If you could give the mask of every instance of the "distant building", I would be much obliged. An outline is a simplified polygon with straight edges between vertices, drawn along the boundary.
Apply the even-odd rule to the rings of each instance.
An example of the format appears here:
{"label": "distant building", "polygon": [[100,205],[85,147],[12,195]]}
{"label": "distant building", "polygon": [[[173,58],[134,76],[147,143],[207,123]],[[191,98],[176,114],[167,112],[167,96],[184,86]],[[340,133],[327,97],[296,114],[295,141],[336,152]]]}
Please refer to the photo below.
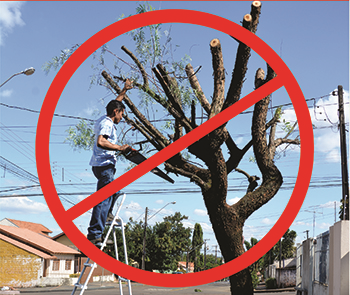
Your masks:
{"label": "distant building", "polygon": [[11,226],[17,227],[20,228],[24,228],[30,230],[34,232],[48,236],[53,232],[41,224],[23,221],[16,220],[7,218],[5,218],[0,221],[0,225]]}
{"label": "distant building", "polygon": [[10,222],[16,225],[0,225],[0,286],[24,287],[37,286],[58,285],[63,284],[65,280],[69,280],[69,275],[74,273],[74,265],[75,255],[80,255],[80,252],[55,241],[50,238],[47,234],[52,232],[43,226],[42,228],[34,226],[34,231],[24,228],[23,224],[27,225],[31,223],[20,223],[22,227],[15,224],[19,221],[14,222],[10,219],[6,219],[1,222]]}

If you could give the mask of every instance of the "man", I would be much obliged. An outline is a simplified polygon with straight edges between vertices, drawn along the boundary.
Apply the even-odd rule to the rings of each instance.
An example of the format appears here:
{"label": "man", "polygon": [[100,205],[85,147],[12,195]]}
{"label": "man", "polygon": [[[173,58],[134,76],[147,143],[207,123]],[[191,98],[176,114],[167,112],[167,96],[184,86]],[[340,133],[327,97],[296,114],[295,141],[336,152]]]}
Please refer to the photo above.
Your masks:
{"label": "man", "polygon": [[[115,152],[120,151],[126,153],[131,150],[130,146],[126,144],[121,146],[117,144],[117,133],[116,126],[122,119],[125,107],[122,101],[127,91],[132,88],[132,82],[127,78],[124,88],[116,99],[109,102],[106,108],[106,114],[97,120],[94,127],[95,137],[95,141],[93,149],[93,154],[91,158],[90,163],[93,172],[98,181],[97,184],[97,191],[114,180],[114,175],[116,171],[116,157]],[[87,237],[91,242],[97,246],[102,245],[102,235],[107,220],[111,221],[113,217],[112,211],[115,203],[119,195],[119,192],[116,193],[94,207],[93,210]]]}

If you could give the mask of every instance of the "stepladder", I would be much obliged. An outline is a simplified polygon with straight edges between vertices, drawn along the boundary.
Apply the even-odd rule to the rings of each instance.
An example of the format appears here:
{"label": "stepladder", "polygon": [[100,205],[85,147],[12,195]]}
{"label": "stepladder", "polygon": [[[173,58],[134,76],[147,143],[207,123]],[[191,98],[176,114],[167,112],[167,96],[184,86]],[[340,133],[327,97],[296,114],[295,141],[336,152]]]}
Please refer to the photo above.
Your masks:
{"label": "stepladder", "polygon": [[[125,235],[125,225],[123,221],[119,216],[120,211],[126,197],[126,193],[120,193],[117,202],[117,209],[115,214],[113,220],[106,223],[107,232],[100,246],[99,244],[98,246],[102,252],[106,247],[111,247],[110,242],[110,236],[113,235],[113,239],[112,246],[115,250],[115,259],[119,260],[118,248],[116,230],[117,232],[118,227],[121,231],[123,246],[125,260],[125,264],[128,264],[128,260],[126,240]],[[97,263],[88,258],[84,265],[77,282],[74,286],[73,290],[71,295],[74,295],[77,290],[80,289],[79,295],[83,295],[83,294],[88,288],[88,284],[92,275],[94,271],[97,267]],[[132,295],[131,283],[129,279],[126,279],[118,275],[119,293],[121,295],[123,295],[123,287],[121,283],[126,282],[128,287],[128,294]],[[82,284],[82,280],[86,271],[88,276],[85,276],[85,280]]]}

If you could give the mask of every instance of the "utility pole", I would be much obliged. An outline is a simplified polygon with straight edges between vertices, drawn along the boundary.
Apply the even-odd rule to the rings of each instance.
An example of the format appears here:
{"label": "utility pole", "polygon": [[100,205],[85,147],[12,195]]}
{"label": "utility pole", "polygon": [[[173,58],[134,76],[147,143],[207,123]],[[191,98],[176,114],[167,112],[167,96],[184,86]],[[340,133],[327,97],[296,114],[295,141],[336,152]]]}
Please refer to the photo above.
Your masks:
{"label": "utility pole", "polygon": [[346,143],[345,122],[344,111],[343,92],[343,88],[340,84],[338,87],[338,94],[339,116],[339,120],[340,138],[341,160],[342,183],[342,189],[343,211],[343,220],[349,220],[349,202],[348,204],[349,196],[349,188],[348,175],[347,156]]}
{"label": "utility pole", "polygon": [[204,247],[205,245],[204,250],[204,270],[206,270],[206,256],[207,244],[207,240],[208,240],[210,239],[205,239],[204,242]]}
{"label": "utility pole", "polygon": [[144,270],[145,270],[145,256],[146,252],[145,254],[146,240],[146,233],[147,223],[147,219],[148,207],[146,207],[145,212],[145,219],[144,230],[143,243],[142,260],[142,264],[141,269]]}
{"label": "utility pole", "polygon": [[218,245],[214,245],[215,249],[215,265],[217,262],[217,252],[218,250],[217,249]]}

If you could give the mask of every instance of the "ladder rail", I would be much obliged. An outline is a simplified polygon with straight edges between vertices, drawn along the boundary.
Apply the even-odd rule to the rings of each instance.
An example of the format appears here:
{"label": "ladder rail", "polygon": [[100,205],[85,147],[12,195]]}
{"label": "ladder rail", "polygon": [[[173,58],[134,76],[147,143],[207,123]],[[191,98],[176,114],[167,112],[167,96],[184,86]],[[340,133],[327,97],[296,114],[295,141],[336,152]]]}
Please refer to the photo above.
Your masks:
{"label": "ladder rail", "polygon": [[[113,234],[114,246],[116,256],[116,260],[119,260],[119,256],[118,252],[116,232],[116,227],[121,227],[123,244],[125,260],[125,263],[128,264],[127,247],[125,235],[125,225],[123,221],[119,216],[119,213],[124,202],[126,197],[126,193],[122,193],[119,195],[123,195],[119,204],[117,208],[115,216],[112,222],[106,223],[106,226],[110,226],[100,248],[102,252],[107,244],[108,239],[111,233]],[[79,295],[83,295],[83,294],[88,287],[88,283],[92,275],[94,270],[97,266],[96,262],[93,262],[92,267],[89,261],[92,259],[88,258],[86,262],[76,284],[75,284],[71,295],[74,295],[77,289],[78,288],[82,288]],[[122,280],[126,280],[128,284],[129,295],[132,295],[131,284],[130,280],[122,278],[118,274],[118,280],[120,292],[120,295],[123,295],[122,284]],[[79,284],[87,267],[91,267],[91,268],[85,281],[84,284]]]}

